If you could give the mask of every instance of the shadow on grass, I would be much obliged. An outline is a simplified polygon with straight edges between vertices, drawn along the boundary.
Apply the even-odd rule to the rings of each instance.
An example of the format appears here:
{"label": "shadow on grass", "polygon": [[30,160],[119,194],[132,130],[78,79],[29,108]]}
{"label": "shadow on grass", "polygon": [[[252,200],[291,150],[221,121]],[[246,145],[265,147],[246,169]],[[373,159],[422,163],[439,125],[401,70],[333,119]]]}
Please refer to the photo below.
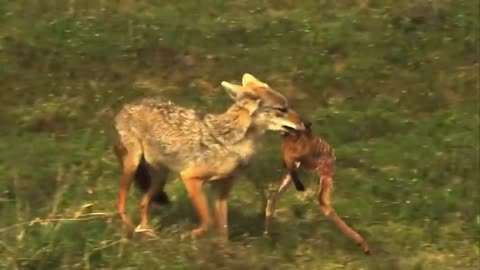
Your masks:
{"label": "shadow on grass", "polygon": [[[230,242],[237,243],[243,242],[247,239],[261,241],[260,245],[266,245],[272,247],[283,247],[283,249],[294,251],[301,245],[305,243],[315,242],[323,250],[327,250],[329,254],[337,250],[342,250],[349,253],[363,255],[360,249],[351,239],[346,236],[329,220],[321,216],[321,214],[315,215],[315,218],[305,218],[303,213],[295,213],[296,218],[287,220],[274,219],[272,224],[271,233],[268,235],[264,235],[264,213],[239,206],[234,205],[230,205],[228,212],[229,218],[229,238]],[[187,198],[181,197],[175,201],[172,201],[169,205],[153,207],[150,213],[150,221],[152,226],[156,227],[159,233],[177,233],[182,234],[187,233],[198,225],[198,220],[196,214]],[[373,255],[379,254],[388,255],[388,252],[382,249],[380,242],[375,242],[373,237],[364,231],[356,229],[370,245],[372,249]],[[297,205],[292,205],[292,212],[298,212],[301,207]],[[215,236],[216,232],[214,228],[208,235]],[[349,220],[345,219],[350,224]]]}

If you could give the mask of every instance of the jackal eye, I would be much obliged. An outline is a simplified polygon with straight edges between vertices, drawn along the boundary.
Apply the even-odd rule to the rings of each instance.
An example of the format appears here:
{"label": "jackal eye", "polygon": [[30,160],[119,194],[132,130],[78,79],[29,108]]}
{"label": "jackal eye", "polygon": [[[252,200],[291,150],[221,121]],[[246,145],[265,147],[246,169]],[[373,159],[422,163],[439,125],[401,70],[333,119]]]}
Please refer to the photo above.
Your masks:
{"label": "jackal eye", "polygon": [[288,112],[288,108],[286,107],[282,107],[280,108],[276,108],[277,110],[283,113],[287,113]]}

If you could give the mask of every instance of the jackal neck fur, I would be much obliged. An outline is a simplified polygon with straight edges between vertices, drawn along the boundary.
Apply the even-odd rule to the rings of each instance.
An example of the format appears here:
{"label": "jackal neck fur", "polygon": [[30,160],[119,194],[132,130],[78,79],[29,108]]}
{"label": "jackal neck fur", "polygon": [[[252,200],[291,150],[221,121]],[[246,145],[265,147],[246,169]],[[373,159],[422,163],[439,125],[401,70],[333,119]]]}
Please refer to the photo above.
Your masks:
{"label": "jackal neck fur", "polygon": [[235,104],[228,108],[228,110],[222,114],[207,114],[204,118],[204,123],[207,130],[210,134],[221,142],[226,145],[234,144],[242,140],[254,137],[256,129],[255,129],[251,122],[251,118],[247,110]]}
{"label": "jackal neck fur", "polygon": [[255,140],[256,136],[261,135],[259,131],[252,123],[251,118],[247,110],[235,104],[227,109],[227,111],[222,114],[207,114],[204,119],[204,124],[206,128],[206,132],[226,147],[226,148],[240,156],[242,162],[247,162],[254,153],[256,145]]}

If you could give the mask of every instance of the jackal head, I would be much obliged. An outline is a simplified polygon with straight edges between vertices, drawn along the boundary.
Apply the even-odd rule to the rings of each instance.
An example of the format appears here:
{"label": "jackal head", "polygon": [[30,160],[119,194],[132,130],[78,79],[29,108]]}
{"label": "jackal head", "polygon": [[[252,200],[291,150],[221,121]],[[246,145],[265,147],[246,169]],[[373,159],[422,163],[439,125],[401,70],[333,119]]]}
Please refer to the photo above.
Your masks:
{"label": "jackal head", "polygon": [[242,85],[238,85],[223,81],[221,84],[233,100],[240,106],[246,109],[250,113],[252,124],[256,127],[265,130],[281,131],[285,132],[291,130],[304,130],[305,126],[297,113],[289,108],[287,99],[281,94],[271,89],[267,84],[260,81],[250,74],[244,74],[242,78]]}

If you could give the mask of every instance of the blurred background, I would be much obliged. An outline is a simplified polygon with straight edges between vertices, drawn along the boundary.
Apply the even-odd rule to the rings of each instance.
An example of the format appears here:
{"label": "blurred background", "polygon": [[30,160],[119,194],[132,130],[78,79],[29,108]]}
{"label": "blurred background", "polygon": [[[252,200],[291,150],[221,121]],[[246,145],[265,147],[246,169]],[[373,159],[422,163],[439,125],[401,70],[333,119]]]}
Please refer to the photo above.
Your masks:
{"label": "blurred background", "polygon": [[[102,0],[0,0],[0,260],[0,269],[395,269],[478,269],[480,232],[479,145],[479,1],[428,0],[350,0],[206,1]],[[197,220],[181,182],[174,175],[167,187],[173,205],[152,210],[151,225],[157,227],[158,238],[137,235],[127,238],[118,218],[112,218],[118,185],[119,166],[111,150],[112,119],[122,105],[136,98],[157,95],[181,105],[211,112],[223,112],[231,102],[220,86],[222,80],[238,82],[245,71],[252,74],[286,96],[295,110],[312,122],[315,132],[335,148],[337,162],[332,203],[341,217],[364,237],[374,253],[368,258],[319,211],[314,197],[318,186],[314,174],[301,174],[309,191],[301,194],[291,190],[280,200],[272,236],[264,237],[260,194],[267,191],[268,184],[279,182],[282,174],[279,153],[280,134],[270,133],[265,138],[262,149],[233,190],[229,201],[230,245],[221,247],[209,236],[196,241],[180,240],[180,235],[195,227]],[[137,222],[139,194],[132,188],[127,201],[128,212]]]}

